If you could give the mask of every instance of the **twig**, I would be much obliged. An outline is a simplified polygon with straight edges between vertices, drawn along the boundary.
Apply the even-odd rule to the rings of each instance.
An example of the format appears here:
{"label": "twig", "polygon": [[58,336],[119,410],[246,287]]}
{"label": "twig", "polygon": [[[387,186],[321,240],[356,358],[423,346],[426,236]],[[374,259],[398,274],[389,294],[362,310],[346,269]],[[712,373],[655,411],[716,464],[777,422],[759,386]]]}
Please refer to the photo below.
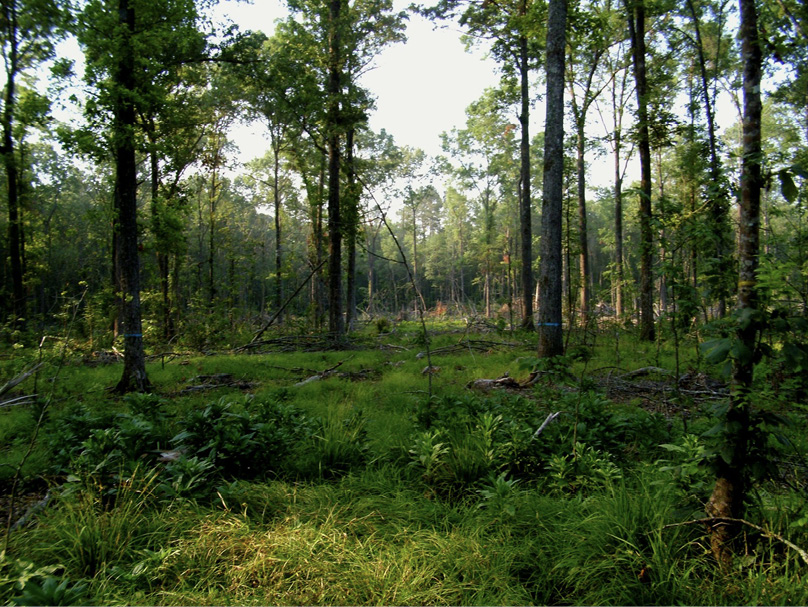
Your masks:
{"label": "twig", "polygon": [[5,408],[17,405],[27,404],[31,402],[36,399],[39,395],[34,394],[32,395],[24,395],[10,399],[0,402],[0,408]]}
{"label": "twig", "polygon": [[[429,335],[424,317],[426,306],[422,293],[418,287],[402,246],[388,222],[386,214],[373,193],[362,180],[357,176],[358,180],[370,195],[381,217],[382,221],[393,240],[398,250],[409,278],[410,283],[416,296],[416,305],[425,343],[428,367],[432,367],[430,343]],[[432,378],[433,373],[427,373],[429,398],[431,399],[433,393]]]}
{"label": "twig", "polygon": [[536,439],[543,431],[549,423],[553,421],[559,416],[561,411],[553,413],[548,414],[548,415],[544,421],[531,437],[531,441]]}
{"label": "twig", "polygon": [[343,364],[353,358],[353,356],[349,357],[340,361],[334,365],[321,372],[317,372],[313,375],[295,384],[295,386],[302,386],[312,382],[321,380],[326,378],[333,374],[334,370],[335,370]]}
{"label": "twig", "polygon": [[689,521],[665,525],[662,529],[697,524],[702,524],[713,525],[719,523],[736,523],[745,525],[761,532],[765,537],[778,540],[798,553],[806,565],[808,565],[808,553],[797,545],[780,535],[748,521],[744,519],[740,519],[727,517],[706,517],[708,518],[697,519]]}
{"label": "twig", "polygon": [[[327,260],[323,260],[320,264],[311,271],[309,275],[305,278],[294,292],[275,313],[270,319],[252,338],[248,345],[254,344],[274,322],[308,282],[316,273],[325,264]],[[237,348],[236,351],[243,350],[246,346],[242,346],[241,348]]]}

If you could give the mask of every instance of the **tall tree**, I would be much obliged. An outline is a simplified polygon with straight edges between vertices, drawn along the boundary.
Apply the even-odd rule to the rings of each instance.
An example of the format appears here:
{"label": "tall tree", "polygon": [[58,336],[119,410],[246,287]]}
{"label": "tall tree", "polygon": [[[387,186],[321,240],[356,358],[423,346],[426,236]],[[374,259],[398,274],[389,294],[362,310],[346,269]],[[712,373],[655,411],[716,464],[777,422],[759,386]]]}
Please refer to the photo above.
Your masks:
{"label": "tall tree", "polygon": [[629,30],[632,46],[634,75],[637,100],[637,113],[638,147],[640,162],[640,182],[639,201],[640,233],[640,338],[647,341],[653,341],[655,337],[655,328],[653,302],[653,251],[651,159],[647,76],[646,69],[645,0],[626,0],[626,6]]}
{"label": "tall tree", "polygon": [[609,139],[613,157],[614,230],[615,242],[614,273],[613,287],[614,291],[615,311],[617,318],[622,318],[625,311],[624,297],[625,289],[625,269],[623,215],[623,181],[631,154],[631,150],[623,157],[624,147],[623,122],[631,92],[629,85],[629,53],[625,44],[621,43],[614,46],[608,57],[610,77],[610,93],[612,120],[609,130]]}
{"label": "tall tree", "polygon": [[[726,313],[726,299],[728,295],[726,280],[729,255],[731,247],[728,221],[729,207],[729,191],[719,154],[715,116],[716,98],[716,88],[715,83],[719,77],[721,66],[725,63],[722,56],[727,50],[721,46],[725,43],[723,28],[726,21],[725,7],[730,0],[724,0],[716,6],[712,6],[714,17],[710,25],[714,24],[717,30],[714,35],[715,56],[709,57],[702,23],[704,8],[698,0],[686,0],[687,10],[693,29],[693,34],[690,41],[696,53],[703,109],[706,121],[709,150],[709,182],[706,188],[710,210],[711,235],[714,252],[714,261],[710,272],[713,294],[718,300],[718,316],[723,317]],[[711,64],[713,68],[712,78],[708,71]]]}
{"label": "tall tree", "polygon": [[149,390],[150,384],[146,374],[140,303],[140,267],[137,214],[138,182],[137,165],[138,135],[143,132],[143,124],[138,122],[138,114],[148,115],[154,100],[166,95],[161,76],[168,67],[200,59],[204,44],[199,43],[195,0],[88,0],[79,17],[78,38],[84,49],[86,61],[85,79],[98,90],[97,98],[85,108],[85,115],[102,133],[115,167],[113,232],[114,239],[113,264],[120,279],[122,319],[124,327],[125,361],[122,377],[116,387],[119,392]]}
{"label": "tall tree", "polygon": [[6,176],[8,215],[8,242],[12,284],[11,309],[16,322],[26,315],[23,263],[23,243],[20,201],[20,172],[14,138],[16,123],[18,81],[24,73],[30,71],[53,56],[55,42],[63,29],[65,16],[56,0],[4,0],[1,7],[2,13],[0,21],[0,49],[4,63],[6,81],[2,102],[2,145],[0,149]]}
{"label": "tall tree", "polygon": [[137,201],[137,172],[135,150],[136,111],[134,98],[136,94],[134,37],[136,20],[135,7],[130,4],[131,0],[118,0],[118,10],[119,22],[114,34],[118,42],[111,72],[111,98],[113,112],[112,137],[112,150],[115,161],[115,207],[118,217],[119,243],[115,263],[121,270],[123,302],[124,348],[124,368],[122,377],[115,390],[123,393],[133,390],[144,392],[149,390],[150,385],[145,368],[140,301],[140,263],[138,250]]}
{"label": "tall tree", "polygon": [[[287,21],[287,28],[294,40],[303,41],[308,56],[312,58],[315,69],[319,69],[320,102],[325,108],[321,126],[328,160],[327,169],[328,213],[327,225],[329,253],[328,262],[328,282],[329,330],[337,341],[341,341],[345,333],[345,321],[343,313],[342,245],[343,237],[350,232],[344,223],[352,217],[342,215],[346,212],[341,206],[342,168],[345,153],[344,142],[348,133],[365,120],[367,96],[357,84],[358,76],[368,68],[380,49],[387,44],[402,39],[403,15],[392,11],[392,0],[372,0],[350,3],[345,0],[330,0],[326,3],[309,0],[291,0],[290,7],[297,14]],[[312,72],[310,63],[304,67],[303,74]]]}
{"label": "tall tree", "polygon": [[567,79],[570,95],[572,115],[576,131],[576,153],[579,245],[580,299],[581,323],[586,324],[589,314],[591,293],[590,258],[588,241],[586,195],[586,162],[585,157],[587,145],[586,126],[589,109],[608,83],[598,86],[594,82],[595,75],[600,66],[601,60],[612,41],[609,36],[608,6],[603,8],[592,2],[587,10],[580,7],[573,13],[575,27],[571,27],[571,39],[568,45]]}
{"label": "tall tree", "polygon": [[540,299],[538,356],[551,357],[563,354],[562,325],[562,246],[562,219],[564,164],[564,89],[567,0],[550,0],[548,10],[546,69],[547,94],[546,99],[545,141],[541,238],[541,256],[539,282]]}
{"label": "tall tree", "polygon": [[[746,481],[746,460],[751,431],[750,424],[751,391],[758,337],[762,324],[756,317],[760,304],[757,288],[758,279],[760,232],[760,205],[762,184],[761,157],[761,126],[762,106],[760,89],[761,85],[763,56],[758,28],[758,16],[755,0],[739,0],[741,21],[739,35],[742,47],[744,112],[743,117],[743,148],[740,190],[740,205],[738,243],[739,265],[737,311],[738,323],[736,338],[744,355],[735,357],[733,363],[730,402],[726,415],[727,441],[726,449],[717,460],[716,482],[707,507],[710,516],[736,520],[742,517],[747,488]],[[711,543],[714,556],[725,567],[730,565],[733,552],[732,543],[738,532],[737,524],[726,520],[715,523],[712,527]]]}
{"label": "tall tree", "polygon": [[518,182],[520,172],[519,165],[515,165],[516,153],[514,133],[514,125],[510,124],[503,113],[503,92],[499,89],[485,89],[480,98],[468,106],[466,128],[460,130],[454,129],[448,134],[442,134],[443,148],[458,165],[453,170],[457,184],[477,193],[473,200],[479,209],[476,213],[480,243],[479,253],[486,318],[492,315],[494,273],[497,266],[495,251],[497,247],[497,216],[503,202],[514,189],[514,184]]}

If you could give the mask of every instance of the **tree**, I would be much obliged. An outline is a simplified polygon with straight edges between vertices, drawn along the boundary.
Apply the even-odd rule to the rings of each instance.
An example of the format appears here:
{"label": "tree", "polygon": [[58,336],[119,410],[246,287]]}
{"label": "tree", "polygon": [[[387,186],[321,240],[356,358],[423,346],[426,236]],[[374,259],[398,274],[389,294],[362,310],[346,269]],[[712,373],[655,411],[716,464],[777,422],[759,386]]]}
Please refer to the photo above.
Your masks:
{"label": "tree", "polygon": [[135,33],[136,15],[130,0],[118,0],[119,23],[114,35],[118,40],[111,76],[111,100],[113,113],[112,134],[112,150],[115,161],[115,201],[114,206],[118,213],[119,243],[115,261],[121,272],[124,314],[123,314],[125,354],[123,375],[115,390],[123,393],[133,390],[144,392],[150,390],[150,383],[146,374],[140,305],[140,272],[138,248],[137,207],[137,174],[135,152],[136,107],[133,97],[136,93],[135,72],[135,53],[132,39]]}
{"label": "tree", "polygon": [[[741,21],[739,35],[742,47],[744,112],[743,117],[743,150],[740,188],[739,243],[739,263],[737,313],[738,323],[735,337],[744,356],[735,357],[733,361],[730,401],[725,423],[728,430],[725,447],[716,461],[717,467],[716,482],[707,507],[708,514],[713,517],[735,519],[742,518],[747,488],[746,467],[745,463],[750,439],[750,422],[751,392],[758,336],[761,329],[757,273],[759,265],[760,223],[760,201],[762,185],[761,156],[761,127],[762,105],[760,92],[763,56],[758,28],[757,8],[754,0],[740,0],[740,13]],[[730,565],[733,552],[732,543],[738,531],[737,524],[722,520],[711,527],[711,543],[714,556],[725,568]]]}
{"label": "tree", "polygon": [[20,191],[20,172],[14,138],[16,123],[18,80],[24,73],[32,70],[54,55],[54,44],[63,31],[65,16],[57,2],[50,0],[39,1],[27,0],[5,0],[2,4],[2,13],[0,23],[0,48],[3,57],[6,81],[2,104],[2,143],[1,150],[6,177],[8,216],[8,241],[12,283],[12,311],[15,323],[26,316],[23,263],[22,219],[19,199]]}
{"label": "tree", "polygon": [[634,75],[637,100],[637,114],[638,146],[641,174],[639,196],[640,238],[640,338],[647,341],[653,341],[655,337],[653,298],[653,257],[651,156],[650,143],[647,76],[646,72],[645,9],[644,0],[626,0],[629,30],[632,46]]}
{"label": "tree", "polygon": [[631,91],[629,87],[629,53],[624,42],[613,46],[607,57],[610,76],[609,93],[612,117],[611,125],[604,125],[608,133],[607,137],[612,150],[613,160],[614,233],[615,243],[614,266],[612,283],[614,292],[615,311],[617,318],[622,318],[625,311],[624,298],[625,282],[624,278],[625,270],[623,215],[623,181],[631,154],[631,148],[623,159],[624,139],[623,123]]}
{"label": "tree", "polygon": [[587,116],[589,109],[606,86],[598,87],[594,86],[594,77],[600,66],[601,59],[612,42],[609,36],[608,25],[608,12],[610,7],[601,8],[591,3],[590,11],[576,10],[573,16],[576,26],[571,29],[573,38],[568,46],[569,50],[569,57],[567,65],[568,83],[571,100],[571,109],[576,131],[576,151],[579,251],[579,267],[581,284],[580,299],[581,321],[585,326],[589,315],[591,283],[587,223],[586,194],[586,165],[585,158],[587,143],[586,132]]}
{"label": "tree", "polygon": [[546,74],[547,88],[546,101],[545,140],[541,237],[541,258],[539,284],[540,295],[538,356],[551,357],[563,354],[562,329],[562,284],[561,280],[562,266],[561,251],[564,162],[564,131],[563,127],[564,105],[564,84],[567,6],[566,0],[550,0],[548,12]]}
{"label": "tree", "polygon": [[450,170],[459,185],[477,193],[473,200],[477,207],[476,217],[480,244],[478,254],[482,276],[484,305],[487,317],[491,317],[494,287],[493,280],[496,267],[495,252],[497,245],[497,227],[498,213],[519,179],[520,169],[515,163],[516,154],[514,127],[503,114],[503,92],[498,89],[486,89],[481,97],[466,108],[466,128],[442,135],[444,149],[458,165]]}
{"label": "tree", "polygon": [[146,373],[140,304],[140,267],[137,210],[138,183],[137,164],[138,136],[144,129],[138,122],[138,114],[147,115],[165,93],[161,76],[168,67],[201,59],[204,45],[199,42],[196,6],[194,0],[165,0],[146,2],[138,0],[89,0],[80,15],[78,37],[85,50],[86,66],[85,79],[98,90],[97,98],[87,105],[84,113],[103,133],[115,166],[113,234],[113,263],[120,280],[121,302],[124,331],[125,359],[123,374],[115,389],[120,392],[149,390],[150,386]]}
{"label": "tree", "polygon": [[[727,275],[727,261],[731,247],[728,225],[729,193],[719,154],[715,116],[716,89],[714,84],[724,63],[723,57],[730,45],[721,46],[725,42],[723,28],[726,18],[724,10],[729,0],[724,0],[717,6],[709,6],[715,14],[713,22],[717,28],[714,37],[715,54],[708,59],[705,38],[703,33],[702,14],[704,7],[696,0],[686,0],[687,9],[693,28],[693,36],[688,38],[697,56],[703,110],[706,118],[709,149],[709,181],[706,188],[711,215],[710,220],[711,233],[715,255],[710,274],[714,277],[711,281],[714,293],[718,300],[718,316],[723,317],[726,313],[726,300],[728,289],[724,279]],[[708,71],[710,63],[713,67],[712,87]]]}
{"label": "tree", "polygon": [[367,0],[350,4],[345,0],[330,0],[327,4],[309,0],[290,0],[290,7],[298,15],[287,21],[287,30],[311,61],[302,72],[311,74],[313,66],[319,74],[315,77],[319,88],[319,102],[325,108],[320,125],[327,155],[327,193],[328,216],[327,223],[329,254],[328,261],[328,299],[329,331],[339,343],[345,336],[345,319],[343,313],[342,246],[343,237],[351,233],[345,222],[359,216],[345,211],[341,204],[342,170],[343,158],[347,149],[342,146],[349,133],[365,121],[368,97],[357,83],[359,75],[366,70],[381,48],[394,41],[402,39],[403,14],[392,12],[392,0]]}

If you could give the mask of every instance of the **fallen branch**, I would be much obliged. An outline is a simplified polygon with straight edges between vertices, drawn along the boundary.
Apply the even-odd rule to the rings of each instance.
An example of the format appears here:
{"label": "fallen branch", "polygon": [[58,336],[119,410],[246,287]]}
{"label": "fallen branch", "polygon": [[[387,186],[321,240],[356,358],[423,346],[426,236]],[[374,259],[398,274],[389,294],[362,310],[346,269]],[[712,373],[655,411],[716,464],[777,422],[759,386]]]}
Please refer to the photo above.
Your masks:
{"label": "fallen branch", "polygon": [[35,373],[45,363],[38,363],[33,367],[29,370],[21,373],[4,384],[0,389],[0,396],[8,392],[29,377]]}
{"label": "fallen branch", "polygon": [[536,439],[543,431],[549,423],[553,421],[559,416],[561,411],[553,413],[548,414],[548,415],[544,421],[531,437],[531,441]]}
{"label": "fallen branch", "polygon": [[305,278],[294,292],[281,306],[264,326],[259,330],[255,334],[249,343],[245,346],[236,349],[236,351],[242,350],[255,343],[280,315],[308,282],[316,273],[325,264],[327,260],[323,260],[320,264],[311,271],[309,275]]}
{"label": "fallen branch", "polygon": [[28,508],[23,516],[10,527],[10,531],[14,531],[26,525],[31,518],[47,506],[51,498],[51,493],[49,489],[42,499]]}
{"label": "fallen branch", "polygon": [[220,373],[222,374],[204,375],[197,376],[189,381],[194,382],[199,382],[198,384],[187,387],[180,391],[181,394],[196,392],[220,388],[233,388],[247,390],[254,388],[257,384],[243,380],[235,380],[231,374],[227,373]]}
{"label": "fallen branch", "polygon": [[333,374],[336,369],[349,360],[350,360],[354,357],[352,356],[348,358],[340,361],[336,364],[321,372],[315,374],[295,384],[295,386],[301,386],[317,381],[324,379],[328,377]]}
{"label": "fallen branch", "polygon": [[797,545],[780,535],[768,530],[763,527],[743,519],[739,519],[727,517],[708,517],[684,522],[665,525],[662,529],[697,524],[714,525],[718,524],[735,523],[745,525],[761,532],[766,537],[772,539],[776,539],[798,553],[805,564],[808,565],[808,553]]}
{"label": "fallen branch", "polygon": [[652,366],[650,366],[630,371],[620,376],[619,379],[625,379],[655,374],[659,375],[670,376],[668,377],[674,376],[674,372],[663,368]]}
{"label": "fallen branch", "polygon": [[518,389],[522,388],[522,385],[514,379],[510,377],[508,371],[503,375],[496,379],[479,379],[469,382],[466,387],[470,389],[476,389],[486,391],[493,389],[498,389],[507,388]]}
{"label": "fallen branch", "polygon": [[[474,350],[483,352],[487,352],[494,349],[503,347],[510,348],[519,347],[524,344],[509,342],[500,342],[481,340],[465,340],[455,344],[442,347],[431,351],[432,355],[441,354],[448,354]],[[427,354],[424,352],[419,352],[415,358],[422,358]]]}

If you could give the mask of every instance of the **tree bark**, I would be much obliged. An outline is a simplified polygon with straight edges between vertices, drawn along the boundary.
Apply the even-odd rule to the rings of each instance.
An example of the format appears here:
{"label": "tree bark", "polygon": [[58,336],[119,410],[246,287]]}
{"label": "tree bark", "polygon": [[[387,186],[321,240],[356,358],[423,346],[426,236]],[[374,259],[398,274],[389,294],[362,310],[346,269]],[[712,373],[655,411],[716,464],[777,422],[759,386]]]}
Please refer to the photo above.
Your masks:
{"label": "tree bark", "polygon": [[[282,268],[282,240],[280,215],[281,211],[280,180],[280,136],[273,137],[273,192],[274,214],[275,240],[275,249],[274,253],[275,273],[274,304],[276,310],[280,310],[284,300],[283,293]],[[276,321],[280,324],[284,321],[281,314]]]}
{"label": "tree bark", "polygon": [[121,39],[113,77],[115,94],[113,125],[113,141],[116,171],[116,181],[115,192],[119,231],[118,235],[121,276],[123,286],[124,365],[123,374],[115,389],[119,393],[134,391],[146,392],[151,388],[150,383],[146,374],[141,321],[137,213],[137,180],[135,150],[135,130],[136,116],[133,96],[135,92],[133,35],[135,28],[135,12],[129,0],[119,0],[119,16],[121,28]]}
{"label": "tree bark", "polygon": [[17,6],[14,0],[3,3],[5,25],[9,48],[6,60],[6,82],[3,118],[3,158],[6,172],[8,211],[8,241],[12,283],[12,309],[15,324],[25,317],[25,297],[23,275],[22,232],[19,199],[19,171],[15,154],[13,132],[16,101],[16,77],[19,70],[17,14]]}
{"label": "tree bark", "polygon": [[[718,299],[718,317],[723,318],[726,314],[726,286],[724,269],[725,265],[724,260],[728,252],[729,246],[727,234],[728,194],[722,182],[722,169],[720,159],[718,155],[714,114],[714,102],[710,95],[707,68],[707,61],[704,54],[704,47],[701,34],[700,20],[692,0],[687,0],[687,5],[692,17],[696,39],[695,43],[698,59],[707,127],[710,153],[710,183],[708,189],[710,202],[713,238],[715,242],[715,253],[718,264],[716,282],[713,286]],[[719,29],[719,41],[722,33]]]}
{"label": "tree bark", "polygon": [[[740,0],[740,37],[742,46],[744,110],[743,121],[743,151],[740,186],[738,311],[753,311],[758,309],[757,274],[759,260],[760,206],[762,181],[761,172],[761,126],[762,106],[760,92],[762,73],[762,54],[759,40],[755,0]],[[730,403],[726,421],[728,432],[728,457],[719,457],[716,484],[707,507],[707,513],[714,517],[743,518],[743,506],[747,488],[744,462],[747,455],[750,431],[749,413],[754,361],[754,353],[760,326],[753,320],[736,329],[736,338],[750,354],[742,359],[736,358],[733,362]],[[714,556],[724,568],[731,564],[733,552],[732,542],[738,533],[737,524],[717,524],[712,527],[711,544]]]}
{"label": "tree bark", "polygon": [[341,57],[340,17],[343,0],[329,0],[329,53],[327,90],[328,96],[328,183],[329,283],[328,297],[329,311],[329,331],[336,341],[343,341],[345,330],[342,306],[342,226],[340,214],[340,166],[341,162],[340,143]]}
{"label": "tree bark", "polygon": [[634,73],[638,106],[637,113],[639,137],[638,146],[641,169],[639,208],[640,228],[640,251],[641,263],[640,286],[640,339],[652,342],[655,338],[655,329],[653,303],[653,243],[651,198],[652,194],[651,161],[647,90],[645,31],[645,13],[644,0],[626,0],[629,29],[632,44]]}
{"label": "tree bark", "polygon": [[579,247],[579,268],[581,285],[580,298],[580,322],[584,327],[588,321],[591,295],[590,286],[590,274],[586,201],[585,148],[585,112],[586,100],[585,100],[577,122],[576,148],[577,152],[576,162],[577,174],[578,227]]}
{"label": "tree bark", "polygon": [[621,159],[621,133],[616,130],[615,135],[614,164],[615,173],[614,188],[614,196],[615,202],[614,215],[615,237],[615,269],[616,281],[615,312],[617,319],[622,319],[624,312],[624,285],[623,220],[622,176]]}
{"label": "tree bark", "polygon": [[[519,62],[521,103],[520,122],[521,131],[520,150],[520,171],[521,177],[520,200],[520,230],[522,266],[521,270],[522,288],[522,318],[521,325],[523,329],[531,331],[535,330],[533,315],[533,304],[532,299],[533,285],[532,260],[531,178],[529,124],[528,44],[527,34],[522,33],[519,38],[520,58]],[[527,0],[521,0],[520,5],[520,15],[525,16],[527,8]]]}
{"label": "tree bark", "polygon": [[[171,339],[173,335],[171,308],[171,301],[169,285],[169,257],[167,252],[162,251],[158,248],[156,256],[161,295],[162,337],[167,341]],[[151,174],[151,206],[153,221],[157,223],[161,222],[159,193],[160,185],[158,156],[152,139],[152,148],[149,153]]]}
{"label": "tree bark", "polygon": [[563,141],[565,53],[567,8],[567,0],[549,0],[546,60],[547,81],[543,200],[542,207],[541,243],[539,325],[538,355],[544,358],[563,354],[562,327],[562,295],[561,272],[562,209],[564,152]]}
{"label": "tree bark", "polygon": [[346,326],[349,331],[353,329],[356,313],[357,302],[356,267],[356,243],[359,217],[358,210],[359,198],[358,185],[356,181],[355,161],[353,151],[355,129],[350,127],[346,135],[347,192],[344,198],[346,203],[345,224],[345,242],[347,250],[346,285]]}

